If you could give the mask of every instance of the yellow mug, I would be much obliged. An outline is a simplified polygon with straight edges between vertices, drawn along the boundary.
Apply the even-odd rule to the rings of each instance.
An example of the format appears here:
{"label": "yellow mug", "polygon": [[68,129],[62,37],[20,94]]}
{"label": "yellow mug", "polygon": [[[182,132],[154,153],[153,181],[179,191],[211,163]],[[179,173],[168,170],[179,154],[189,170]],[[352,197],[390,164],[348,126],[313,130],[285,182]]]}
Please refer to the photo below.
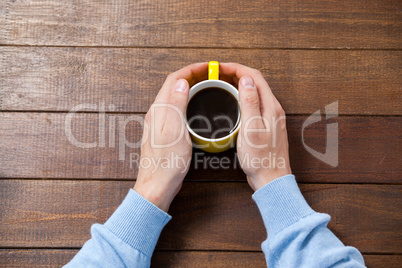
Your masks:
{"label": "yellow mug", "polygon": [[240,128],[241,117],[239,99],[239,95],[238,91],[235,87],[228,83],[219,79],[219,63],[215,61],[210,61],[208,68],[208,80],[203,81],[196,84],[190,89],[189,94],[189,99],[188,104],[193,96],[200,91],[207,88],[218,88],[226,91],[233,95],[237,101],[239,106],[239,113],[235,129],[228,135],[221,138],[213,139],[207,138],[200,135],[194,132],[191,128],[188,122],[187,117],[187,110],[185,114],[185,118],[186,126],[190,134],[193,144],[193,146],[201,149],[207,152],[216,153],[222,152],[234,147],[236,142],[237,134]]}

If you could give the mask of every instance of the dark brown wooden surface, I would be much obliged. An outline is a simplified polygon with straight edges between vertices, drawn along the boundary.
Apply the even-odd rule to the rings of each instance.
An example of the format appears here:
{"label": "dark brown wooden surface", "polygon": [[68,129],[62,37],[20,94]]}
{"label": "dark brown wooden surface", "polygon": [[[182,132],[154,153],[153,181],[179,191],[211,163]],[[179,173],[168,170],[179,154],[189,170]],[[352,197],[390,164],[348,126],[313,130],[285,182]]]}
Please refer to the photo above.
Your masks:
{"label": "dark brown wooden surface", "polygon": [[[188,64],[201,61],[237,62],[260,69],[287,113],[292,170],[296,175],[304,195],[314,209],[331,215],[330,228],[346,244],[355,246],[362,251],[368,267],[399,267],[402,262],[401,170],[402,118],[402,53],[402,2],[393,0],[319,1],[276,0],[236,1],[223,0],[111,1],[42,0],[32,1],[7,0],[0,3],[0,267],[58,267],[68,262],[88,238],[91,224],[105,221],[119,204],[135,181],[137,169],[129,165],[129,153],[139,153],[138,149],[126,148],[125,161],[119,160],[119,133],[117,129],[109,133],[108,125],[111,119],[125,119],[133,115],[142,118],[168,74]],[[152,267],[266,267],[260,244],[266,235],[259,213],[250,197],[252,193],[239,167],[217,170],[198,168],[193,163],[182,190],[170,209],[173,219],[164,230],[152,261]],[[307,152],[301,141],[302,125],[307,116],[335,101],[339,103],[339,117],[330,120],[339,124],[339,165],[334,168],[322,163]],[[67,140],[65,121],[68,111],[80,104],[106,106],[105,146],[89,149],[76,147]],[[102,141],[98,110],[86,107],[72,120],[72,133],[80,142]],[[325,152],[326,120],[305,129],[306,144],[319,152]],[[140,123],[130,122],[125,132],[128,142],[140,140],[142,130]],[[211,157],[235,159],[234,149],[218,155],[194,153],[204,160]],[[115,133],[115,142],[109,143],[110,133]]]}
{"label": "dark brown wooden surface", "polygon": [[[0,184],[2,205],[1,210],[0,248],[13,247],[24,247],[61,248],[80,247],[90,236],[90,225],[96,222],[103,223],[113,212],[133,184],[129,181],[22,180],[2,180]],[[261,242],[266,238],[266,232],[257,208],[251,199],[252,191],[246,183],[226,183],[186,182],[170,208],[173,219],[162,232],[157,248],[168,250],[220,250],[259,251]],[[402,239],[402,231],[399,227],[402,222],[402,216],[398,211],[402,205],[401,198],[402,186],[392,185],[301,184],[301,189],[312,208],[319,212],[328,213],[333,217],[328,227],[346,244],[357,247],[364,253],[401,253]]]}
{"label": "dark brown wooden surface", "polygon": [[[154,255],[152,259],[151,267],[162,267],[166,268],[177,267],[221,267],[225,268],[240,267],[249,267],[256,268],[261,267],[266,267],[264,256],[261,252],[208,252],[186,251],[173,252],[169,251],[155,251]],[[8,268],[11,267],[59,267],[67,263],[78,251],[74,249],[54,250],[32,249],[0,249],[0,267]],[[367,268],[376,267],[399,268],[402,261],[402,255],[371,255],[363,254]]]}
{"label": "dark brown wooden surface", "polygon": [[198,0],[182,1],[178,0],[158,1],[97,1],[81,2],[74,0],[59,1],[53,0],[47,1],[41,0],[33,4],[28,1],[7,1],[0,17],[1,44],[83,46],[119,46],[210,47],[249,47],[274,48],[401,48],[401,1],[364,0],[339,2],[330,0],[314,1],[285,1],[277,0],[273,1],[257,0],[252,2],[223,0],[217,1]]}
{"label": "dark brown wooden surface", "polygon": [[[65,131],[66,113],[12,113],[0,113],[0,161],[5,164],[0,165],[0,178],[72,178],[89,179],[93,178],[128,179],[135,179],[137,171],[134,154],[139,154],[139,149],[120,145],[120,138],[122,131],[118,131],[118,122],[122,122],[133,115],[125,114],[105,114],[105,146],[100,148],[99,120],[102,114],[75,114],[71,122],[72,134],[77,141],[88,143],[97,142],[97,148],[80,148],[70,142]],[[339,166],[334,168],[320,161],[308,153],[302,144],[301,127],[307,116],[289,116],[287,122],[289,134],[292,169],[301,182],[360,182],[383,183],[401,183],[401,171],[402,163],[400,156],[402,136],[402,125],[399,118],[391,117],[341,117],[330,122],[337,122],[339,127]],[[234,149],[218,155],[204,153],[196,149],[193,161],[187,180],[220,181],[245,181],[245,176],[236,160]],[[325,121],[305,128],[305,143],[316,151],[325,151],[326,130]],[[134,143],[140,141],[142,131],[140,122],[133,121],[128,124],[125,132],[127,140]],[[217,173],[210,164],[212,158],[219,159],[227,158],[230,162],[227,169],[221,169]],[[109,143],[109,127],[113,117],[116,121],[115,136],[115,143]],[[119,148],[125,148],[125,153],[120,153]],[[141,120],[144,115],[134,115]],[[119,160],[120,155],[125,156],[124,160]],[[208,168],[204,169],[205,164]]]}
{"label": "dark brown wooden surface", "polygon": [[335,101],[339,101],[339,114],[369,115],[402,115],[401,98],[402,55],[400,51],[281,50],[217,49],[135,49],[16,47],[0,47],[0,51],[3,55],[4,80],[0,97],[2,101],[1,110],[49,111],[68,111],[79,104],[87,103],[99,105],[104,102],[109,112],[108,105],[114,105],[114,111],[127,112],[146,112],[168,74],[191,63],[215,59],[224,62],[238,62],[261,70],[278,99],[288,114],[310,114]]}

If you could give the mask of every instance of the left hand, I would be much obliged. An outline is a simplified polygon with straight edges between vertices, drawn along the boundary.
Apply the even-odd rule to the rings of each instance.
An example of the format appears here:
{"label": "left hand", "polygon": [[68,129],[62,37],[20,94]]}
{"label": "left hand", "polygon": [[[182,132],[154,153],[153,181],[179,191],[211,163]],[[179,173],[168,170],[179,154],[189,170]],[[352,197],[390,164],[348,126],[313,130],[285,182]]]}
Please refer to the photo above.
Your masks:
{"label": "left hand", "polygon": [[168,211],[170,204],[180,189],[190,166],[192,153],[192,146],[190,137],[185,124],[185,111],[187,104],[189,93],[189,86],[204,79],[208,70],[208,63],[197,63],[185,67],[178,71],[170,74],[165,81],[155,100],[145,117],[138,176],[135,185],[133,189],[145,198],[166,212]]}

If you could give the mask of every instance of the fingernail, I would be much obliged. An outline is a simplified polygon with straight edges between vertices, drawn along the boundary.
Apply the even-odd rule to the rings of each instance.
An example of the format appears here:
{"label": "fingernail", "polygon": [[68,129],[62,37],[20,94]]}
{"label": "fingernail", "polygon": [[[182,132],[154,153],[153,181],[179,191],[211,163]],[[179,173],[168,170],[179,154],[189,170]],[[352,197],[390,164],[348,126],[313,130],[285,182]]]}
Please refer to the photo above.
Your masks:
{"label": "fingernail", "polygon": [[183,79],[179,79],[176,83],[174,90],[175,91],[182,92],[186,91],[187,84],[185,80]]}
{"label": "fingernail", "polygon": [[252,78],[248,76],[244,77],[243,76],[241,83],[243,87],[248,88],[254,88],[254,82]]}

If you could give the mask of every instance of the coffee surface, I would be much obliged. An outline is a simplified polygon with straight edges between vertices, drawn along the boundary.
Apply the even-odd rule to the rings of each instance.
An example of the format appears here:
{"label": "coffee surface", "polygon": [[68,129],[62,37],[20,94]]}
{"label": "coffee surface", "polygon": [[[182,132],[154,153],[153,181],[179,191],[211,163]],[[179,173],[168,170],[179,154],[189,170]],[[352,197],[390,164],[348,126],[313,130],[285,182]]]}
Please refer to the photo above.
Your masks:
{"label": "coffee surface", "polygon": [[206,138],[210,138],[214,139],[224,137],[230,134],[237,126],[238,122],[237,122],[239,114],[239,107],[237,99],[230,93],[225,90],[218,88],[207,88],[201,90],[194,95],[189,102],[187,108],[187,120],[192,130],[199,135]]}

